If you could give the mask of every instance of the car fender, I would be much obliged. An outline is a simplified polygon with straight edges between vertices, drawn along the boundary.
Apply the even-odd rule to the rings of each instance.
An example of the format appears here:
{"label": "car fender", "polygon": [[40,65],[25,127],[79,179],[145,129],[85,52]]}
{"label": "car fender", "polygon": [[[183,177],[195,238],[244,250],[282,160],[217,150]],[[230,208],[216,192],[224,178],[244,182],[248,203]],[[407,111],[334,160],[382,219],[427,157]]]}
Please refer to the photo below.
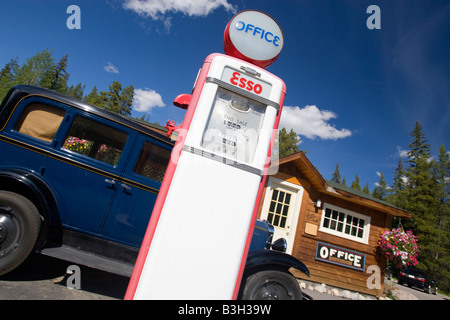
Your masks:
{"label": "car fender", "polygon": [[245,268],[245,273],[252,273],[258,270],[268,269],[272,268],[285,270],[286,271],[291,268],[293,268],[302,272],[309,277],[310,275],[309,270],[305,264],[296,258],[288,254],[282,252],[269,250],[258,250],[249,252]]}
{"label": "car fender", "polygon": [[34,173],[26,171],[22,169],[14,168],[0,168],[0,189],[2,190],[14,192],[24,196],[34,203],[41,215],[43,221],[41,234],[37,242],[36,247],[37,250],[41,249],[45,243],[50,233],[53,232],[60,227],[60,223],[58,207],[55,195],[49,186],[38,176]]}

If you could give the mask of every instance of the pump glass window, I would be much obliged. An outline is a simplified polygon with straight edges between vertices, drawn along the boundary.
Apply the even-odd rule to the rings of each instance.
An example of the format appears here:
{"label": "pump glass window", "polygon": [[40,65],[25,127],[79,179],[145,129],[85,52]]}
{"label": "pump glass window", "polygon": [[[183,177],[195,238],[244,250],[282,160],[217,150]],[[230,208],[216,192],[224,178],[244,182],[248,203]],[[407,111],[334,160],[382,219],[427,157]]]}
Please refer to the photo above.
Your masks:
{"label": "pump glass window", "polygon": [[213,152],[244,163],[252,163],[258,140],[259,133],[262,123],[266,106],[263,104],[219,87],[216,94],[208,121],[202,140],[202,147]]}

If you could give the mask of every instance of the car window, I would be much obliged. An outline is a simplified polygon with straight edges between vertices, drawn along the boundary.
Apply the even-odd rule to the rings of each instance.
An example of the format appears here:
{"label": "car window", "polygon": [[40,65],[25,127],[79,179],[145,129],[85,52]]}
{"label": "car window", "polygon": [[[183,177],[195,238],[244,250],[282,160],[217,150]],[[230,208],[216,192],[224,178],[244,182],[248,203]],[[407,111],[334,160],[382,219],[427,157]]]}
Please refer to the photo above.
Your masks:
{"label": "car window", "polygon": [[39,103],[31,103],[23,111],[19,119],[14,128],[18,132],[43,141],[48,142],[52,141],[63,119],[65,114],[64,110],[51,106]]}
{"label": "car window", "polygon": [[62,148],[103,162],[112,165],[116,165],[119,160],[129,134],[116,129],[96,121],[80,116],[76,116],[65,138]]}
{"label": "car window", "polygon": [[149,142],[145,142],[141,151],[137,162],[133,171],[138,174],[146,177],[156,181],[162,182],[168,163],[170,159],[171,151],[168,150]]}

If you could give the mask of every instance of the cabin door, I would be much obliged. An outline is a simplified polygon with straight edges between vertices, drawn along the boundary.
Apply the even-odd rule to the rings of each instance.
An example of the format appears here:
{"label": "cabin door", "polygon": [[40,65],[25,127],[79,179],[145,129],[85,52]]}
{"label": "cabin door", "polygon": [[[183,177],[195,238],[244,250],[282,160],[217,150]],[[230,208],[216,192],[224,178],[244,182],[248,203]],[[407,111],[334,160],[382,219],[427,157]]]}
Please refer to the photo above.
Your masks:
{"label": "cabin door", "polygon": [[261,218],[266,220],[273,225],[275,230],[274,235],[274,241],[280,238],[285,238],[287,242],[287,249],[286,253],[291,254],[297,226],[298,219],[303,192],[303,187],[298,185],[271,177],[270,176],[268,183],[260,219]]}

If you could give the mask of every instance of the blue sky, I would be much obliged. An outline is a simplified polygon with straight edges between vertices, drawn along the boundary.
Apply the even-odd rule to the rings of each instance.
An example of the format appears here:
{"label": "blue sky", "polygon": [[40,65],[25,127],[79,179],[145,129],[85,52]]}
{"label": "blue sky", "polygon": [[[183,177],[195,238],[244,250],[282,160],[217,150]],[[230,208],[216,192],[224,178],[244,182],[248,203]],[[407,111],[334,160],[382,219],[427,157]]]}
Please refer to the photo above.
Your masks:
{"label": "blue sky", "polygon": [[[179,93],[190,93],[199,68],[207,54],[223,51],[223,30],[235,13],[247,9],[258,9],[270,15],[280,24],[284,34],[285,45],[277,61],[267,69],[284,80],[288,88],[281,124],[296,131],[302,139],[300,147],[325,179],[330,179],[337,162],[348,185],[359,174],[362,186],[367,182],[372,192],[378,177],[377,172],[383,172],[390,184],[400,155],[405,153],[411,140],[410,133],[418,119],[435,156],[442,143],[449,150],[450,120],[450,2],[438,0],[283,0],[279,1],[267,0],[140,0],[18,0],[12,1],[0,0],[0,68],[12,58],[18,57],[21,64],[36,53],[49,48],[57,60],[67,53],[69,57],[69,84],[76,85],[80,82],[86,86],[84,93],[88,94],[94,85],[105,91],[114,80],[136,87],[133,116],[148,115],[150,121],[159,121],[162,125],[169,119],[181,123],[185,112],[173,106],[172,101]],[[81,11],[81,29],[67,29],[66,22],[71,15],[65,12],[70,5],[77,5]],[[371,15],[365,12],[371,4],[380,7],[381,29],[367,29],[366,22]]]}

